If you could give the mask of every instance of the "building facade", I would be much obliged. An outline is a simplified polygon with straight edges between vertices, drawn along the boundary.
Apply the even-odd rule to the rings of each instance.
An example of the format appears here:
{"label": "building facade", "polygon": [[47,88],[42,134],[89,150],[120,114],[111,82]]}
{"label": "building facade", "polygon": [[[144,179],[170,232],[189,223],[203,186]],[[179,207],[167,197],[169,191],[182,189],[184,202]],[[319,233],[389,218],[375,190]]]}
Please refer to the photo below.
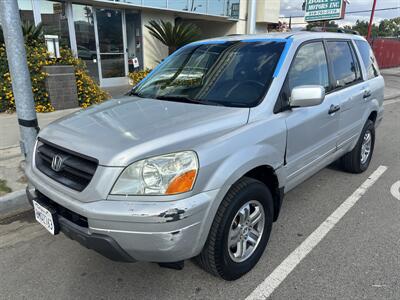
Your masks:
{"label": "building facade", "polygon": [[[269,24],[278,23],[280,0],[57,0],[18,0],[22,22],[42,23],[45,35],[51,38],[55,38],[61,47],[69,47],[76,56],[84,60],[92,77],[96,79],[102,86],[122,85],[128,83],[127,73],[136,69],[152,68],[168,55],[167,48],[151,36],[145,26],[151,20],[162,20],[174,22],[194,23],[199,27],[202,33],[202,38],[207,38],[227,35],[248,33],[248,20],[256,21],[255,32],[267,32]],[[256,15],[252,16],[248,8],[253,3],[257,6]]]}

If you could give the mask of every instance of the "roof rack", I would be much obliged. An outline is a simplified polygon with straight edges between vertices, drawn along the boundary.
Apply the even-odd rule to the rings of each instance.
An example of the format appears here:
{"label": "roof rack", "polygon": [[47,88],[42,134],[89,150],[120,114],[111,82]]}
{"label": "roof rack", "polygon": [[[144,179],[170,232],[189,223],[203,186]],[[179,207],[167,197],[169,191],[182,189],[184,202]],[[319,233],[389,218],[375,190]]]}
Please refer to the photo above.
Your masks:
{"label": "roof rack", "polygon": [[349,34],[360,35],[360,33],[359,32],[355,30],[343,29],[337,29],[337,32],[340,33],[345,33]]}

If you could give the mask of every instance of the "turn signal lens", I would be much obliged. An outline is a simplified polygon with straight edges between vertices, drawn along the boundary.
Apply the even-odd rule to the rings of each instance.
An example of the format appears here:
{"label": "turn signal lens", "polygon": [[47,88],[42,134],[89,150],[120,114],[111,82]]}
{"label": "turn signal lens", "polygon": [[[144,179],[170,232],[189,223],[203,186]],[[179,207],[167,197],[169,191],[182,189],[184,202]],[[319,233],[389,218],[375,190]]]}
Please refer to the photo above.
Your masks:
{"label": "turn signal lens", "polygon": [[180,175],[174,179],[172,181],[169,185],[165,193],[170,195],[172,194],[176,194],[190,191],[192,188],[194,184],[194,182],[196,178],[196,170],[191,170],[187,172],[181,175]]}

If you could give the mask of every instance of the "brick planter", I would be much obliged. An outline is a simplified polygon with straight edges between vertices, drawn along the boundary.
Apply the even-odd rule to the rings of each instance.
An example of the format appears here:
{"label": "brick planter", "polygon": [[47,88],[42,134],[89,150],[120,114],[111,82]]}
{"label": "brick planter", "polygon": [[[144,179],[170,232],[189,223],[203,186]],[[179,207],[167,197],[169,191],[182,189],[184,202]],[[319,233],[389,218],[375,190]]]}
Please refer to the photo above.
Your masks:
{"label": "brick planter", "polygon": [[74,72],[74,67],[69,65],[55,65],[53,66],[46,66],[42,68],[44,72],[48,73],[48,76],[45,81],[46,89],[49,95],[50,102],[55,109],[56,110],[60,110],[65,109],[74,108],[79,106],[76,83],[76,80]]}

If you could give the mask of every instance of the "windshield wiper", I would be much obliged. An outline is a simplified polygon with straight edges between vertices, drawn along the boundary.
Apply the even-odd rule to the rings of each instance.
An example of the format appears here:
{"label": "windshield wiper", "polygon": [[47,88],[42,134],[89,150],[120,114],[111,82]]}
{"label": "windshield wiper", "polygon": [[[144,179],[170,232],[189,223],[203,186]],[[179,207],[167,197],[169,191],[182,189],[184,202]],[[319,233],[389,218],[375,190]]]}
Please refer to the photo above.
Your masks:
{"label": "windshield wiper", "polygon": [[198,104],[209,105],[222,106],[224,105],[218,102],[203,100],[194,99],[189,97],[183,96],[167,95],[163,95],[155,98],[155,99],[171,101],[176,101],[188,103],[193,103]]}
{"label": "windshield wiper", "polygon": [[136,92],[133,92],[131,91],[127,94],[130,96],[136,96],[142,98],[146,98],[146,97]]}

